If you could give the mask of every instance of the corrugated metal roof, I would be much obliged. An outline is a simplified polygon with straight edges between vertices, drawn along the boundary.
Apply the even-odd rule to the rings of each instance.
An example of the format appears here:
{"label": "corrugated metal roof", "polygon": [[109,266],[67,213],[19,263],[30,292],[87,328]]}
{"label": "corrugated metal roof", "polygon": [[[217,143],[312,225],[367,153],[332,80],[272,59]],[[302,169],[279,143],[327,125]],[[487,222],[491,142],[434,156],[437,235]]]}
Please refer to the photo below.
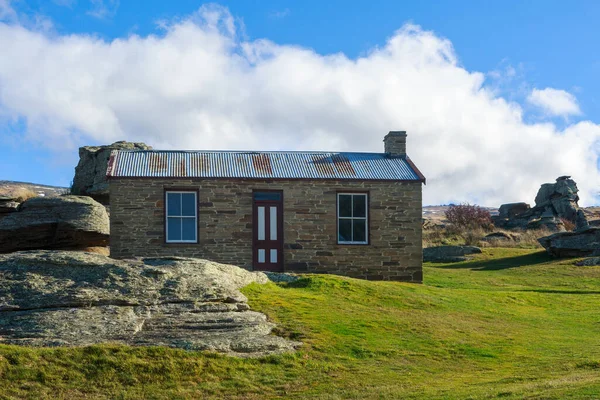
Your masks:
{"label": "corrugated metal roof", "polygon": [[318,152],[253,152],[231,151],[198,151],[118,150],[112,152],[107,173],[108,177],[187,177],[210,178],[261,178],[284,179],[344,179],[379,180],[425,181],[424,177],[408,158],[394,158],[382,153],[358,153],[344,152],[340,153]]}

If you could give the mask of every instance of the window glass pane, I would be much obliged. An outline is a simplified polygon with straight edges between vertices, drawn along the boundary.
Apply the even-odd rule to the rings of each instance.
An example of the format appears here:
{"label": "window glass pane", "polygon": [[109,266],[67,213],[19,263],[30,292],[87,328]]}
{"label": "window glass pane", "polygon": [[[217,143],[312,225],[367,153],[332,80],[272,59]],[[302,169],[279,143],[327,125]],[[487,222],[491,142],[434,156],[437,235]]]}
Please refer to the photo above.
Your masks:
{"label": "window glass pane", "polygon": [[258,240],[265,240],[265,207],[260,206],[262,207],[258,207],[257,213],[258,223]]}
{"label": "window glass pane", "polygon": [[366,196],[364,195],[354,195],[353,198],[353,217],[366,217]]}
{"label": "window glass pane", "polygon": [[195,241],[196,239],[196,222],[195,218],[182,218],[182,240],[191,241]]}
{"label": "window glass pane", "polygon": [[195,216],[196,214],[196,194],[194,193],[184,193],[180,196],[182,196],[182,215],[185,216]]}
{"label": "window glass pane", "polygon": [[265,263],[265,249],[259,249],[258,252],[258,262],[261,263]]}
{"label": "window glass pane", "polygon": [[353,219],[353,241],[356,242],[366,242],[366,220],[357,219]]}
{"label": "window glass pane", "polygon": [[352,220],[348,219],[339,219],[339,223],[338,240],[340,242],[348,242],[352,241]]}
{"label": "window glass pane", "polygon": [[273,263],[277,263],[277,250],[275,249],[271,249],[270,252],[270,262]]}
{"label": "window glass pane", "polygon": [[180,216],[181,214],[181,194],[179,193],[167,193],[167,215],[170,216]]}
{"label": "window glass pane", "polygon": [[254,192],[254,200],[263,200],[280,201],[281,199],[281,193],[273,192]]}
{"label": "window glass pane", "polygon": [[351,217],[352,215],[352,196],[350,195],[339,195],[339,205],[338,203],[339,211],[339,216],[342,217]]}
{"label": "window glass pane", "polygon": [[277,207],[272,206],[271,208],[270,206],[270,240],[277,240]]}
{"label": "window glass pane", "polygon": [[175,218],[169,217],[168,219],[167,230],[167,241],[176,241],[181,240],[181,218]]}

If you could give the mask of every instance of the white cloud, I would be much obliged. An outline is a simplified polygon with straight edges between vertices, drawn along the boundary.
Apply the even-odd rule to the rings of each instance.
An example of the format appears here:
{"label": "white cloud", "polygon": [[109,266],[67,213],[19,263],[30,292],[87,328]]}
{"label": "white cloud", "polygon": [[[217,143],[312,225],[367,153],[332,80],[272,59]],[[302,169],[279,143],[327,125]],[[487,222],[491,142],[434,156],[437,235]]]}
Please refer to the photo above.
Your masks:
{"label": "white cloud", "polygon": [[532,201],[540,184],[562,175],[572,175],[582,190],[583,203],[591,203],[600,179],[596,164],[599,151],[600,125],[585,121],[560,129],[550,123],[524,123],[521,106],[496,95],[484,85],[484,74],[467,70],[460,66],[450,41],[410,24],[395,32],[383,47],[373,49],[365,56],[353,60],[340,53],[323,55],[299,46],[279,45],[267,40],[246,41],[239,33],[235,20],[226,9],[212,5],[185,19],[167,23],[160,35],[141,37],[134,35],[109,42],[88,35],[50,35],[15,24],[0,24],[0,119],[27,121],[26,139],[57,148],[126,139],[145,142],[159,148],[204,149],[254,149],[383,151],[382,137],[390,130],[408,130],[408,152],[429,180],[423,194],[425,204],[469,201],[491,206],[510,201]]}
{"label": "white cloud", "polygon": [[25,27],[34,31],[42,31],[48,33],[52,31],[54,27],[53,23],[50,19],[43,15],[38,13],[34,13],[30,15],[22,14],[18,13],[11,5],[11,0],[0,0],[0,23],[4,23],[17,24],[23,27]]}
{"label": "white cloud", "polygon": [[92,8],[86,13],[93,17],[100,19],[110,18],[115,15],[119,6],[119,0],[90,0]]}
{"label": "white cloud", "polygon": [[581,115],[581,111],[574,95],[562,90],[552,88],[538,89],[534,88],[527,98],[528,102],[543,109],[548,115],[567,117],[573,115]]}

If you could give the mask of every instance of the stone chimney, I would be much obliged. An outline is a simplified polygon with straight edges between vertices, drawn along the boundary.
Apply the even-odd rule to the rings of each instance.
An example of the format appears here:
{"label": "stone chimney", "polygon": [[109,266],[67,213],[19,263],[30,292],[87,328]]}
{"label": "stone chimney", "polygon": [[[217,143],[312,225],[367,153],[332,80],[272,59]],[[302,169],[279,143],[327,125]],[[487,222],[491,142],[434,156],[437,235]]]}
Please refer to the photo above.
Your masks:
{"label": "stone chimney", "polygon": [[406,131],[390,131],[384,138],[384,152],[392,157],[406,157],[406,138],[407,136]]}

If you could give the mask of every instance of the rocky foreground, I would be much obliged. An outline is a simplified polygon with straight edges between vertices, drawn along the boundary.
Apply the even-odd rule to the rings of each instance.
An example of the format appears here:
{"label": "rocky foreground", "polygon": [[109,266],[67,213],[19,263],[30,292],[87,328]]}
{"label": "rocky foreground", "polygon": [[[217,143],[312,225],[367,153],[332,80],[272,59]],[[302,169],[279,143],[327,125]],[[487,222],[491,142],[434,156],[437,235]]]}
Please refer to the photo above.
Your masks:
{"label": "rocky foreground", "polygon": [[159,345],[194,350],[210,350],[240,356],[255,356],[292,351],[301,344],[270,334],[275,325],[268,322],[265,315],[248,309],[247,298],[238,290],[253,282],[264,283],[268,280],[264,273],[247,271],[237,267],[197,259],[165,258],[122,261],[96,254],[80,252],[35,250],[0,255],[0,343],[40,346],[79,346],[110,342],[138,346]]}
{"label": "rocky foreground", "polygon": [[581,257],[596,256],[600,255],[600,227],[587,227],[587,228],[570,232],[561,232],[538,239],[539,243],[545,248],[548,253],[554,257]]}
{"label": "rocky foreground", "polygon": [[110,204],[108,183],[106,175],[110,155],[113,150],[150,150],[153,148],[143,143],[135,143],[123,141],[119,141],[110,145],[100,146],[87,146],[79,148],[79,162],[75,169],[75,174],[72,185],[72,193],[79,195],[89,196],[103,204]]}
{"label": "rocky foreground", "polygon": [[0,253],[6,253],[20,250],[39,249],[73,249],[100,246],[107,246],[109,241],[109,218],[105,208],[99,203],[88,197],[82,196],[61,196],[52,198],[41,197],[32,198],[22,203],[13,211],[0,218]]}

